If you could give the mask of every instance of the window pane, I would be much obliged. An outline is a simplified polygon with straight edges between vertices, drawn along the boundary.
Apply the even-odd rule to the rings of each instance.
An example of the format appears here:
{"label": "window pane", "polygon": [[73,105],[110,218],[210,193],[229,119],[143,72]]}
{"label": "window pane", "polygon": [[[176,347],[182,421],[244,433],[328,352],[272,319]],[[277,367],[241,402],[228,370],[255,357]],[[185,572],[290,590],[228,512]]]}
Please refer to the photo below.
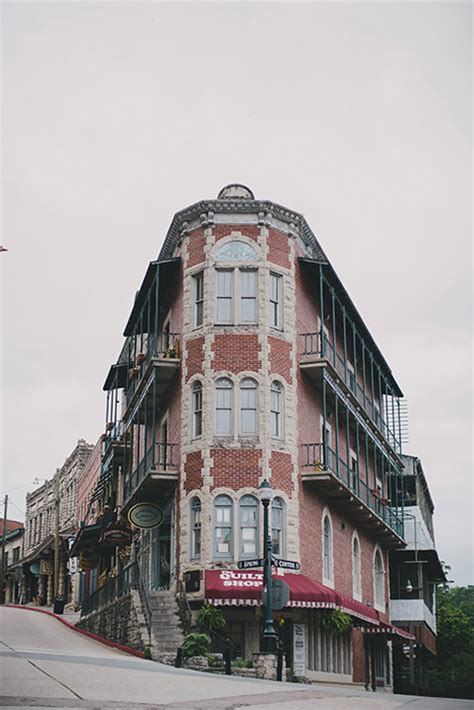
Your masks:
{"label": "window pane", "polygon": [[257,313],[256,298],[248,298],[246,297],[241,299],[241,321],[244,323],[256,323],[257,319]]}
{"label": "window pane", "polygon": [[241,281],[241,297],[256,297],[256,271],[240,271]]}
{"label": "window pane", "polygon": [[218,298],[217,305],[217,322],[222,323],[232,323],[232,302],[230,298]]}
{"label": "window pane", "polygon": [[256,434],[257,430],[256,411],[254,410],[242,410],[241,415],[241,434]]}
{"label": "window pane", "polygon": [[218,297],[226,297],[230,298],[232,295],[232,291],[233,271],[217,271],[217,293]]}

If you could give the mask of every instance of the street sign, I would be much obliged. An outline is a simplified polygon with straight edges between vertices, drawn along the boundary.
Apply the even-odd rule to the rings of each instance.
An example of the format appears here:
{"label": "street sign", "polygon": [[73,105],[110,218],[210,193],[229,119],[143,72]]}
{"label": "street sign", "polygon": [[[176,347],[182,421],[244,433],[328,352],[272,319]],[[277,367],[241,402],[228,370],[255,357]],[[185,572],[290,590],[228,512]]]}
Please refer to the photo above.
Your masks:
{"label": "street sign", "polygon": [[237,565],[239,570],[240,569],[252,569],[258,567],[262,567],[264,563],[264,559],[258,558],[260,559],[253,559],[238,561]]}
{"label": "street sign", "polygon": [[272,564],[277,567],[289,570],[295,570],[295,571],[299,570],[301,566],[299,562],[291,561],[287,560],[279,559],[275,557],[272,557]]}
{"label": "street sign", "polygon": [[[284,608],[288,604],[290,596],[290,589],[287,583],[285,583],[283,579],[272,579],[272,609],[276,611]],[[267,591],[266,587],[263,587],[262,592],[262,602],[265,607],[266,605],[266,601]]]}

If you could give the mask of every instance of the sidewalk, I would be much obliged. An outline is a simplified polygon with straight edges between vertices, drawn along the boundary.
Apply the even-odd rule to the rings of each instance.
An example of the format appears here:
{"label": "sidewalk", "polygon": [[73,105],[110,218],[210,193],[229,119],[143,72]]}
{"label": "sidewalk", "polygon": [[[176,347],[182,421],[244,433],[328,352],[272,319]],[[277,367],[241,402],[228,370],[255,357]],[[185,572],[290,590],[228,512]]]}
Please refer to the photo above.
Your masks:
{"label": "sidewalk", "polygon": [[54,605],[36,605],[31,603],[20,605],[25,608],[34,610],[43,611],[58,617],[58,618],[62,618],[74,625],[79,621],[80,617],[80,611],[74,611],[72,608],[65,606],[63,615],[54,614]]}

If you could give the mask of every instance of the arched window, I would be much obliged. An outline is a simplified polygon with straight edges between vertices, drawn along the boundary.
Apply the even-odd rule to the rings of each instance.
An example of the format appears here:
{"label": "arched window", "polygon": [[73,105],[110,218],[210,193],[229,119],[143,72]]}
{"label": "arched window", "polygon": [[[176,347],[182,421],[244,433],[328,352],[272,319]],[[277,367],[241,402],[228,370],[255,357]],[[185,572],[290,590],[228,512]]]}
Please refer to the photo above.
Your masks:
{"label": "arched window", "polygon": [[253,558],[258,557],[259,539],[258,529],[259,509],[259,502],[256,497],[249,495],[244,495],[239,502],[239,552],[240,558]]}
{"label": "arched window", "polygon": [[285,511],[283,499],[276,497],[272,499],[272,553],[279,558],[284,557],[285,543],[284,545],[285,523]]}
{"label": "arched window", "polygon": [[380,549],[376,549],[374,556],[374,598],[375,606],[384,610],[384,567],[382,555]]}
{"label": "arched window", "polygon": [[218,249],[215,255],[215,261],[234,261],[255,260],[257,259],[257,255],[254,249],[245,242],[236,240],[226,243]]}
{"label": "arched window", "polygon": [[190,555],[191,559],[198,559],[201,555],[201,500],[197,497],[193,497],[190,503],[190,530],[191,536]]}
{"label": "arched window", "polygon": [[352,542],[352,581],[353,597],[360,600],[361,596],[361,555],[360,546],[358,538],[356,534],[354,534]]}
{"label": "arched window", "polygon": [[216,403],[215,416],[215,431],[217,436],[228,436],[232,435],[232,419],[233,397],[233,384],[231,380],[227,378],[219,378],[216,382],[216,395],[215,399]]}
{"label": "arched window", "polygon": [[271,403],[270,407],[271,425],[271,434],[272,438],[282,438],[282,404],[283,396],[282,398],[283,388],[279,381],[273,381],[271,385]]}
{"label": "arched window", "polygon": [[193,384],[192,393],[192,439],[199,438],[202,436],[202,382],[197,381]]}
{"label": "arched window", "polygon": [[332,583],[333,579],[332,547],[332,530],[329,516],[325,513],[323,520],[323,581],[326,583]]}
{"label": "arched window", "polygon": [[214,501],[213,549],[213,553],[214,559],[226,559],[228,560],[233,558],[233,501],[228,495],[218,495]]}
{"label": "arched window", "polygon": [[248,378],[241,380],[240,389],[240,433],[244,436],[255,436],[258,430],[257,425],[257,384],[255,380]]}

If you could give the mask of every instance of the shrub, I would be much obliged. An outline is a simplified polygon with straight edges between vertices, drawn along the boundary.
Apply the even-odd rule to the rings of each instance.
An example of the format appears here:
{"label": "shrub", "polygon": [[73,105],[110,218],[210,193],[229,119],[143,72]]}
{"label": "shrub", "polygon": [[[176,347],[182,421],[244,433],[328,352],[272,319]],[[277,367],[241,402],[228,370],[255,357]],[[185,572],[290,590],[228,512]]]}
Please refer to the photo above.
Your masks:
{"label": "shrub", "polygon": [[253,668],[253,662],[240,657],[238,657],[232,661],[232,666],[236,668]]}
{"label": "shrub", "polygon": [[205,633],[191,632],[186,636],[182,645],[183,653],[184,658],[189,658],[193,656],[207,656],[210,650],[211,643],[211,639],[209,635]]}
{"label": "shrub", "polygon": [[224,633],[227,627],[227,623],[221,610],[209,604],[204,604],[198,612],[196,620],[198,626],[202,629],[207,629],[212,632],[217,633]]}
{"label": "shrub", "polygon": [[321,628],[331,635],[336,635],[343,634],[351,628],[352,624],[352,619],[350,615],[338,609],[334,609],[334,610],[323,615],[321,619]]}

